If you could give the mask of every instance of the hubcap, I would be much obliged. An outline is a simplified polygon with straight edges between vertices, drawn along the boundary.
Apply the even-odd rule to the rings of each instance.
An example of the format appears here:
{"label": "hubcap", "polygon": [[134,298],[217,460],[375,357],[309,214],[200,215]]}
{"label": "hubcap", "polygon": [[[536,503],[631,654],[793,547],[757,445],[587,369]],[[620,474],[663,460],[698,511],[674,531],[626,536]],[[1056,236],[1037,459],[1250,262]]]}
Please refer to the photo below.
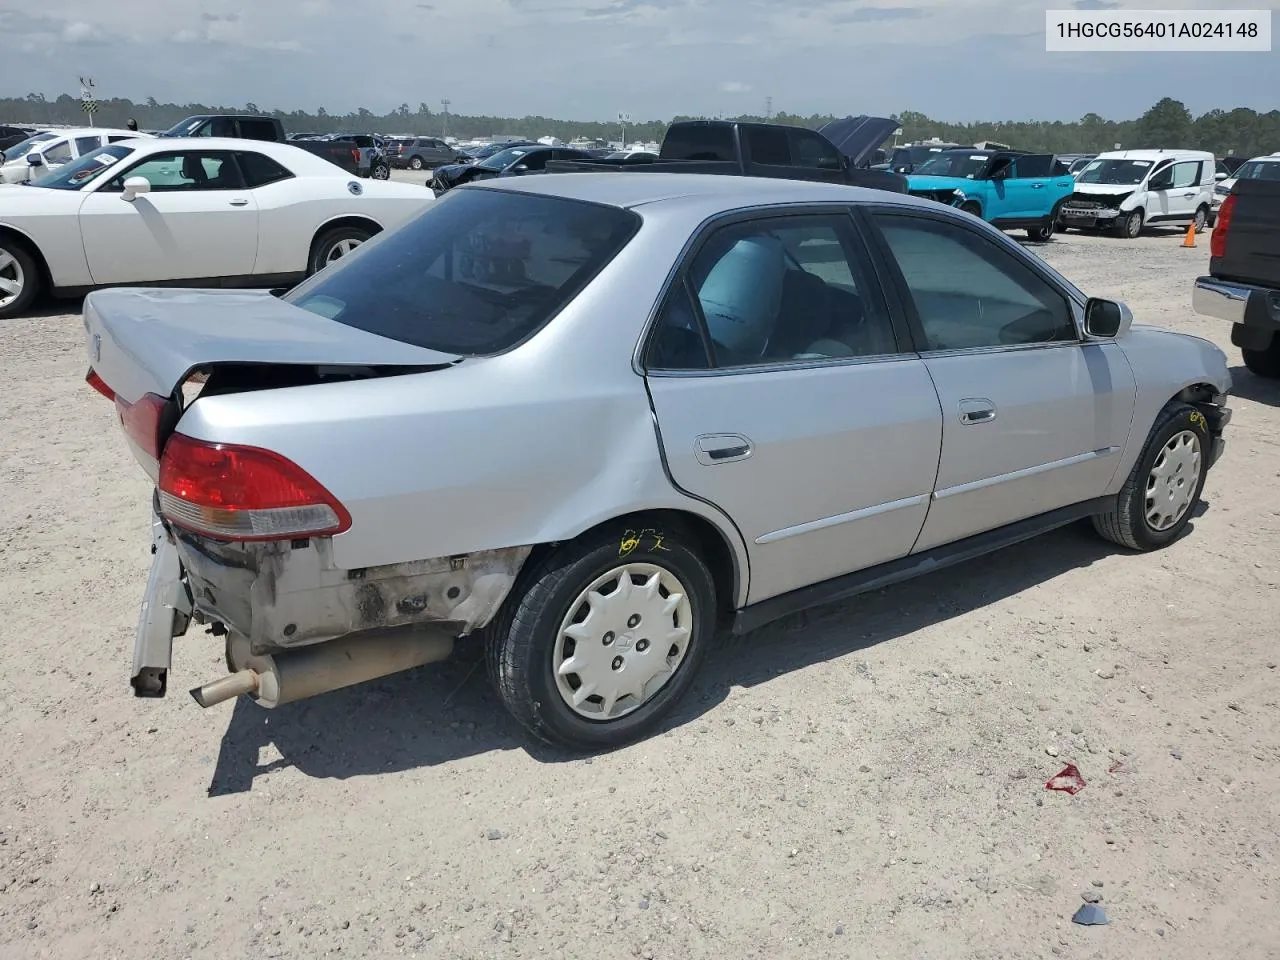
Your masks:
{"label": "hubcap", "polygon": [[1129,217],[1127,224],[1127,232],[1130,237],[1136,237],[1140,234],[1142,222],[1141,215],[1136,212]]}
{"label": "hubcap", "polygon": [[326,259],[326,263],[332,263],[341,258],[354,251],[364,241],[354,238],[348,238],[339,241],[331,246]]}
{"label": "hubcap", "polygon": [[1207,219],[1203,210],[1198,210],[1195,217],[1194,225],[1197,232],[1203,230]]}
{"label": "hubcap", "polygon": [[0,307],[5,307],[16,301],[22,293],[25,283],[25,276],[21,263],[8,251],[0,247]]}
{"label": "hubcap", "polygon": [[614,720],[633,712],[653,697],[676,673],[687,653],[692,623],[692,607],[681,581],[669,571],[654,564],[634,563],[619,566],[596,579],[576,597],[558,631],[552,663],[557,689],[566,704],[580,716],[594,720]]}
{"label": "hubcap", "polygon": [[1200,441],[1197,434],[1188,429],[1178,433],[1167,442],[1156,459],[1149,474],[1146,490],[1146,520],[1152,531],[1161,532],[1169,529],[1181,520],[1191,505],[1198,484],[1201,459]]}

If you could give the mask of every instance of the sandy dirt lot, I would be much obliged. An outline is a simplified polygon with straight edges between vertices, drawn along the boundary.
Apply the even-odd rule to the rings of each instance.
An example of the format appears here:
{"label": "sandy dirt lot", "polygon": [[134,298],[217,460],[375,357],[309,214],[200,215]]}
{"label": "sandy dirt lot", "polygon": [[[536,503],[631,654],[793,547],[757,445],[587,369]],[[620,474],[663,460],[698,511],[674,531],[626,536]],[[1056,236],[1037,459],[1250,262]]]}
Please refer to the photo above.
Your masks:
{"label": "sandy dirt lot", "polygon": [[[1208,235],[1187,251],[1172,231],[1133,242],[1068,235],[1040,249],[1045,258],[1090,292],[1127,299],[1139,319],[1206,336],[1228,349],[1237,386],[1228,444],[1189,536],[1157,555],[1125,555],[1076,526],[962,568],[789,620],[718,649],[668,732],[608,756],[578,759],[530,743],[503,714],[473,656],[267,713],[245,702],[201,712],[184,691],[222,671],[220,643],[196,628],[177,643],[168,699],[134,700],[126,682],[135,617],[148,566],[148,483],[126,452],[109,405],[83,384],[86,360],[75,303],[0,325],[0,729],[5,747],[0,788],[0,956],[7,958],[487,957],[624,958],[1280,958],[1280,594],[1280,387],[1244,372],[1225,325],[1192,315],[1189,284],[1208,264]],[[1088,782],[1076,797],[1045,791],[1045,781],[1070,761]],[[1069,922],[1085,895],[1100,898],[1111,925],[1085,928]]]}

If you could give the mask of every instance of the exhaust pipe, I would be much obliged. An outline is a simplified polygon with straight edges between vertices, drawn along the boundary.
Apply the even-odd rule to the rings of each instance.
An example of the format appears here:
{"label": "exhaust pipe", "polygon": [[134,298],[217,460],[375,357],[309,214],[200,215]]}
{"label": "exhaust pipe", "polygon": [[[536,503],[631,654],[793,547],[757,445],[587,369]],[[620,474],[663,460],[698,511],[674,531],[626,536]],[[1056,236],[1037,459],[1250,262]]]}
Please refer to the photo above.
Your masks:
{"label": "exhaust pipe", "polygon": [[446,659],[452,654],[454,639],[448,633],[419,629],[371,634],[354,634],[299,649],[264,655],[252,655],[247,638],[237,635],[228,636],[228,661],[233,673],[189,691],[197,703],[206,708],[242,695],[250,695],[260,706],[271,708]]}

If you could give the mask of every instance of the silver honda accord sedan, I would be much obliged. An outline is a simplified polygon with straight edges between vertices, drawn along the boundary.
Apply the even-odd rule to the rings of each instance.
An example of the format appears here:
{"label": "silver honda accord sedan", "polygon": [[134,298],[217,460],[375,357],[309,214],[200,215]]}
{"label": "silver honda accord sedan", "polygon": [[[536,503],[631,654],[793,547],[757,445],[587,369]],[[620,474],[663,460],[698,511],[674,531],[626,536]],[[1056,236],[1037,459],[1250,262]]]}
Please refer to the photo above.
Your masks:
{"label": "silver honda accord sedan", "polygon": [[93,292],[84,303],[92,386],[114,401],[129,447],[154,481],[153,563],[134,642],[132,685],[137,696],[165,695],[174,639],[196,622],[225,643],[229,671],[190,691],[202,707],[246,695],[267,708],[446,658],[458,642],[481,642],[500,699],[532,734],[579,749],[606,749],[652,732],[689,688],[713,638],[959,562],[1085,517],[1110,541],[1134,551],[1160,549],[1183,533],[1223,443],[1230,378],[1224,353],[1205,340],[1135,324],[1123,303],[1090,298],[1018,244],[974,217],[926,200],[830,184],[699,175],[615,173],[554,173],[456,189],[419,216],[283,294],[130,289]]}

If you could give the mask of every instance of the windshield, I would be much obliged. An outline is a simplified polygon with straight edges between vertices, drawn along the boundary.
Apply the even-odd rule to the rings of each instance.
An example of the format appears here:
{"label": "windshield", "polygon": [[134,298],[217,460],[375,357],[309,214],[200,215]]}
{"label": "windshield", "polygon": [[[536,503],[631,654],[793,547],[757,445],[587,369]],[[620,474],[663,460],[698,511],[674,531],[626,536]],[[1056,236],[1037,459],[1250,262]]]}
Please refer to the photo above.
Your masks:
{"label": "windshield", "polygon": [[209,118],[205,117],[192,117],[183,121],[161,134],[161,136],[168,137],[186,137],[203,124]]}
{"label": "windshield", "polygon": [[33,181],[30,186],[54,189],[77,190],[96,179],[106,171],[133,152],[133,148],[118,144],[100,148]]}
{"label": "windshield", "polygon": [[530,152],[531,148],[527,147],[517,147],[503,150],[490,156],[476,165],[480,168],[490,170],[502,170]]}
{"label": "windshield", "polygon": [[11,147],[3,152],[3,157],[6,162],[17,160],[25,156],[38,144],[55,138],[55,134],[46,132],[33,136]]}
{"label": "windshield", "polygon": [[1230,176],[1234,179],[1280,180],[1280,160],[1266,161],[1252,160],[1244,163]]}
{"label": "windshield", "polygon": [[380,236],[290,291],[283,299],[316,314],[377,335],[452,355],[481,356],[505,351],[538,331],[631,239],[639,225],[639,216],[624,209],[559,198],[490,190],[467,190],[447,194],[406,225]]}
{"label": "windshield", "polygon": [[1148,160],[1124,159],[1094,159],[1080,175],[1079,182],[1106,185],[1135,185],[1141,183],[1154,163]]}
{"label": "windshield", "polygon": [[968,178],[975,178],[986,167],[990,156],[983,154],[972,154],[965,151],[946,151],[934,157],[915,169],[914,175]]}

